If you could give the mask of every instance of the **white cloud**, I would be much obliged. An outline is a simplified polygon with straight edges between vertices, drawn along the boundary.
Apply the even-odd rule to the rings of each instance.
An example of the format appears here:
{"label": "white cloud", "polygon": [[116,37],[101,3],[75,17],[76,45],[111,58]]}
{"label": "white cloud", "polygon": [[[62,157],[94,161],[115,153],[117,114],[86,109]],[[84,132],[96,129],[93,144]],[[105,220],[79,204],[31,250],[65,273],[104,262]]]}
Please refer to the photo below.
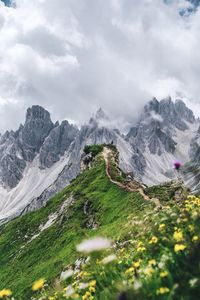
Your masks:
{"label": "white cloud", "polygon": [[17,126],[23,119],[25,109],[32,104],[39,104],[44,106],[52,112],[55,118],[61,119],[65,118],[75,120],[79,123],[85,122],[94,111],[100,106],[111,114],[117,119],[124,117],[126,123],[133,120],[145,102],[154,96],[161,98],[170,95],[175,96],[178,92],[192,100],[192,104],[195,108],[200,100],[200,87],[199,83],[200,69],[200,38],[199,34],[200,26],[200,11],[183,18],[179,13],[180,9],[188,8],[189,2],[182,0],[173,0],[170,5],[166,5],[162,0],[123,0],[94,1],[80,0],[31,0],[15,0],[16,8],[9,8],[0,3],[0,131]]}

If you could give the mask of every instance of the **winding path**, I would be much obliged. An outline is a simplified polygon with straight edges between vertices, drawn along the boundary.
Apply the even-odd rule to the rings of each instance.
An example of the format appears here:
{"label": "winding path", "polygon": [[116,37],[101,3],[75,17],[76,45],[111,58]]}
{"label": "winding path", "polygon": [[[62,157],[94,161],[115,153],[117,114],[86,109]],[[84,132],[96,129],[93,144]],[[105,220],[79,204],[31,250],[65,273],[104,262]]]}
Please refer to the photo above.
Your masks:
{"label": "winding path", "polygon": [[113,180],[110,174],[109,169],[109,157],[111,157],[112,159],[113,155],[112,150],[107,147],[104,147],[103,151],[103,155],[106,165],[106,173],[110,181],[114,184],[115,184],[121,188],[127,190],[125,191],[133,192],[137,192],[142,196],[144,200],[153,202],[156,206],[160,205],[160,203],[158,199],[153,199],[149,198],[149,196],[145,194],[141,186],[137,183],[133,181],[132,183],[134,183],[135,187],[132,187],[128,185],[122,183],[118,181]]}

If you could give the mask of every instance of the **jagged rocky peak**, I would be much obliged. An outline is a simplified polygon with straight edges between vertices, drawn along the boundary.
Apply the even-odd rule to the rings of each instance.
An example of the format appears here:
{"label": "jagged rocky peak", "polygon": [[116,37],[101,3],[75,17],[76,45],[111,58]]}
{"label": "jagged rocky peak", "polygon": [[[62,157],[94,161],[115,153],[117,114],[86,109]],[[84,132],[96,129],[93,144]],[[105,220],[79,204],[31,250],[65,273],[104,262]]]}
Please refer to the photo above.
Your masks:
{"label": "jagged rocky peak", "polygon": [[155,121],[157,127],[158,123],[162,124],[163,129],[165,127],[171,128],[169,127],[173,126],[178,129],[183,131],[189,128],[187,123],[193,124],[195,122],[195,118],[193,113],[185,104],[182,100],[178,99],[174,102],[171,98],[172,97],[168,97],[164,99],[160,101],[159,101],[155,98],[154,98],[145,105],[143,112],[139,121],[139,122],[143,121],[145,123],[151,123],[152,120],[156,120]]}
{"label": "jagged rocky peak", "polygon": [[54,124],[51,120],[49,112],[42,107],[37,105],[33,106],[27,110],[25,123],[20,132],[19,133],[19,137],[20,141],[23,146],[25,159],[28,161],[32,161],[35,156],[35,154],[40,151],[39,150],[43,143],[45,139],[48,135],[50,131],[54,128]]}
{"label": "jagged rocky peak", "polygon": [[[39,135],[48,135],[49,132],[54,126],[53,122],[51,120],[50,113],[45,109],[41,106],[37,105],[33,105],[32,107],[27,109],[25,123],[23,127],[23,130],[28,129],[26,130],[36,131],[36,129],[39,133]],[[32,139],[31,143],[34,142]]]}
{"label": "jagged rocky peak", "polygon": [[94,116],[90,119],[89,124],[91,125],[95,125],[95,126],[99,125],[103,126],[107,124],[108,121],[109,123],[109,118],[105,112],[104,112],[102,108],[99,108]]}
{"label": "jagged rocky peak", "polygon": [[192,110],[188,108],[184,102],[182,100],[178,99],[175,102],[175,107],[176,111],[179,115],[181,117],[190,123],[194,123],[195,121],[195,117]]}
{"label": "jagged rocky peak", "polygon": [[168,98],[161,100],[159,104],[159,113],[163,119],[164,124],[167,126],[173,125],[178,129],[183,131],[189,128],[187,122],[191,123],[195,123],[195,118],[193,112],[187,107],[183,101],[178,99],[174,102],[172,101],[171,97],[168,97]]}
{"label": "jagged rocky peak", "polygon": [[150,115],[150,114],[152,111],[156,113],[159,113],[159,101],[154,97],[152,100],[147,103],[144,107],[144,113],[148,115]]}
{"label": "jagged rocky peak", "polygon": [[49,122],[51,122],[50,113],[41,106],[37,105],[33,105],[32,107],[27,109],[26,118],[25,124],[26,123],[28,123],[33,121],[34,120],[42,120],[48,123]]}
{"label": "jagged rocky peak", "polygon": [[64,154],[68,149],[71,144],[75,139],[79,132],[78,128],[73,125],[69,124],[69,122],[68,121],[64,121],[59,125],[58,121],[56,127],[52,129],[49,135],[45,140],[42,146],[40,151],[40,155],[39,160],[40,158],[41,167],[51,167],[55,162],[59,161],[60,157],[64,155]]}
{"label": "jagged rocky peak", "polygon": [[135,126],[131,128],[126,138],[130,143],[135,150],[145,151],[148,146],[150,153],[155,154],[161,155],[165,151],[169,153],[174,153],[177,144],[173,137],[176,131],[177,130],[184,131],[189,128],[189,124],[193,124],[195,122],[195,118],[192,111],[188,108],[182,100],[177,100],[173,102],[170,96],[160,101],[154,98],[145,105],[142,113],[140,118],[138,122]]}
{"label": "jagged rocky peak", "polygon": [[102,108],[99,108],[97,112],[96,111],[95,119],[100,120],[108,120],[109,119],[105,112],[104,112]]}
{"label": "jagged rocky peak", "polygon": [[33,106],[27,110],[25,124],[20,126],[17,131],[8,131],[1,137],[0,148],[0,180],[2,185],[6,188],[15,188],[23,176],[23,172],[26,166],[26,161],[32,161],[38,152],[45,139],[54,126],[50,118],[50,114],[43,108],[39,106]]}

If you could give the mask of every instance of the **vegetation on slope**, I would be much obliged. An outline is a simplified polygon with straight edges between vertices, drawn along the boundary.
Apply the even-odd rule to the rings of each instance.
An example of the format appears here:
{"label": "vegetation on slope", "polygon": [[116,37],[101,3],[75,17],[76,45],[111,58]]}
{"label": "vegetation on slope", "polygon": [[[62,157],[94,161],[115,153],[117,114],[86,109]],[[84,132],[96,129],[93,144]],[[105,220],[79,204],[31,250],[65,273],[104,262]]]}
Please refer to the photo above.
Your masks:
{"label": "vegetation on slope", "polygon": [[[0,289],[11,289],[15,299],[69,299],[98,300],[131,299],[199,299],[200,289],[200,282],[199,278],[200,270],[200,199],[193,196],[184,201],[175,202],[166,192],[166,199],[161,198],[162,207],[156,207],[150,202],[144,201],[139,193],[130,193],[111,183],[105,174],[105,163],[99,155],[94,162],[93,167],[79,175],[68,188],[48,202],[47,206],[34,213],[30,213],[7,224],[1,228],[0,237]],[[107,249],[93,252],[92,248],[103,245],[105,241],[91,240],[86,246],[85,253],[76,252],[76,247],[85,239],[90,239],[95,236],[106,238],[114,242]],[[57,212],[56,218],[50,227],[41,231],[42,226]],[[165,195],[163,186],[148,192]],[[63,205],[70,196],[73,200],[64,211]],[[60,282],[60,273],[65,270],[64,280]],[[31,290],[33,282],[40,279],[33,287],[34,291]]]}
{"label": "vegetation on slope", "polygon": [[103,149],[103,145],[87,145],[86,147],[85,145],[84,152],[86,154],[91,154],[92,156],[93,157],[94,157],[100,153],[101,153]]}

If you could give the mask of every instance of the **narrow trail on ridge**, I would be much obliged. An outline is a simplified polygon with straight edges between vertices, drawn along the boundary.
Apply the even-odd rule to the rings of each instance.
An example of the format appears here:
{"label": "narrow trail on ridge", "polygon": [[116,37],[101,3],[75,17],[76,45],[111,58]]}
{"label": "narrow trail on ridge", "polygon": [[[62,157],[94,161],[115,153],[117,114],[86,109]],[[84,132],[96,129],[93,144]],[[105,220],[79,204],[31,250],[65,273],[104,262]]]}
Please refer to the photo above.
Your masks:
{"label": "narrow trail on ridge", "polygon": [[106,173],[110,181],[114,184],[115,184],[121,188],[127,190],[125,191],[133,192],[137,192],[142,196],[144,200],[153,202],[156,206],[160,205],[160,203],[158,199],[152,199],[147,195],[144,193],[143,189],[139,183],[135,181],[131,181],[126,184],[124,184],[121,182],[117,181],[113,179],[110,173],[110,160],[113,160],[114,164],[113,154],[112,150],[107,147],[104,147],[103,150],[103,157],[105,161],[106,165]]}

